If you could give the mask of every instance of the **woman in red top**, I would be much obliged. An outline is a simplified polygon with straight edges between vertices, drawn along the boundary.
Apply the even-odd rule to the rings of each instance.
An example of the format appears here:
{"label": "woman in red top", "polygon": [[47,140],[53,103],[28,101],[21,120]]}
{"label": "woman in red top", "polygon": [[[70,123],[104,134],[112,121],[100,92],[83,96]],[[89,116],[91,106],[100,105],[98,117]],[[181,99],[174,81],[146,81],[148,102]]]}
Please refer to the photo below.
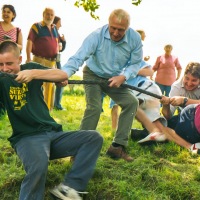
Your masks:
{"label": "woman in red top", "polygon": [[11,41],[16,42],[20,50],[22,50],[22,41],[23,41],[21,29],[18,29],[20,28],[14,26],[12,23],[16,17],[16,13],[15,9],[12,5],[6,4],[7,5],[3,5],[2,10],[2,17],[3,21],[0,21],[0,42],[4,41],[5,40],[13,40]]}
{"label": "woman in red top", "polygon": [[[177,80],[178,80],[181,74],[182,68],[179,62],[178,57],[171,55],[172,49],[173,49],[172,45],[169,44],[164,47],[165,53],[165,54],[158,57],[157,58],[156,62],[152,68],[154,72],[158,72],[156,74],[155,81],[160,88],[162,92],[165,96],[168,96],[171,88],[172,83],[173,83]],[[176,74],[176,70],[174,69],[177,69],[177,76]]]}
{"label": "woman in red top", "polygon": [[[3,21],[0,21],[0,43],[5,40],[11,40],[14,42],[16,42],[20,50],[22,50],[22,36],[21,29],[18,29],[20,28],[14,26],[12,23],[16,17],[16,13],[15,9],[12,5],[6,4],[2,6],[2,17]],[[3,116],[4,116],[5,112],[6,112],[3,104],[0,101],[0,117]]]}

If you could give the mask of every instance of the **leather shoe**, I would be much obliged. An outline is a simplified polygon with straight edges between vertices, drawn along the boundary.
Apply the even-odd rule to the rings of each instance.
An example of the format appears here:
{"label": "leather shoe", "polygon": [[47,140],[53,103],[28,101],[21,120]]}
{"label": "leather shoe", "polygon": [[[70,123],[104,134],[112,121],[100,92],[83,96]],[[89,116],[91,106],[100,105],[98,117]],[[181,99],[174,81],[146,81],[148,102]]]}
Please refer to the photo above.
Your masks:
{"label": "leather shoe", "polygon": [[107,151],[106,154],[107,155],[111,158],[114,159],[119,159],[121,158],[128,162],[134,161],[133,160],[133,158],[127,154],[126,149],[125,151],[125,147],[121,146],[117,147],[114,147],[112,144]]}

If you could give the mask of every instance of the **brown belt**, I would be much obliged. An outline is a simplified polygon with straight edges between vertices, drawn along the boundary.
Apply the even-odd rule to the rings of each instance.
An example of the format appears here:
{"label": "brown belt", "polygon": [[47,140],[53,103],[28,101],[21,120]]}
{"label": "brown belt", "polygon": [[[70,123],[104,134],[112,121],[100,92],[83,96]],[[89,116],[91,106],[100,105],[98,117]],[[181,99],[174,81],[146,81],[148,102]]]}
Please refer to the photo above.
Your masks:
{"label": "brown belt", "polygon": [[51,61],[56,61],[56,58],[48,58],[35,55],[34,56],[39,58],[44,59]]}

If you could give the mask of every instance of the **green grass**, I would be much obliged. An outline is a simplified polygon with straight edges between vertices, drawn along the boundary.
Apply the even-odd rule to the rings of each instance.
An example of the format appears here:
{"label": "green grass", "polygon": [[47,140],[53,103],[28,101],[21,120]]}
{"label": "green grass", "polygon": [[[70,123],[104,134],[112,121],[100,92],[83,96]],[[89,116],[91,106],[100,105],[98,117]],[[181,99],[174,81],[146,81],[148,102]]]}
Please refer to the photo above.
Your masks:
{"label": "green grass", "polygon": [[[109,104],[109,98],[106,96],[103,107],[104,111],[101,116],[97,129],[104,137],[104,142],[102,150],[95,169],[93,177],[90,181],[87,189],[89,193],[86,200],[196,200],[200,199],[200,191],[199,187],[200,183],[200,160],[198,156],[191,155],[188,151],[171,142],[163,144],[159,143],[149,146],[142,146],[130,140],[129,141],[128,151],[134,158],[134,162],[128,163],[122,160],[113,160],[107,157],[105,153],[112,141],[113,135],[111,128],[111,122]],[[11,128],[7,117],[1,119],[0,128],[0,172],[1,176],[0,181],[0,200],[18,200],[20,185],[24,176],[24,171],[20,161],[11,147],[7,139],[11,134]],[[84,91],[82,87],[76,85],[71,92],[66,86],[63,96],[62,103],[67,111],[52,111],[51,114],[57,122],[62,123],[65,130],[73,130],[78,129],[85,109],[85,102]],[[71,167],[71,163],[69,162],[69,158],[50,161],[47,179],[46,188],[45,200],[50,200],[48,190],[62,181],[65,172],[69,171]],[[142,126],[135,120],[132,126],[139,128]]]}

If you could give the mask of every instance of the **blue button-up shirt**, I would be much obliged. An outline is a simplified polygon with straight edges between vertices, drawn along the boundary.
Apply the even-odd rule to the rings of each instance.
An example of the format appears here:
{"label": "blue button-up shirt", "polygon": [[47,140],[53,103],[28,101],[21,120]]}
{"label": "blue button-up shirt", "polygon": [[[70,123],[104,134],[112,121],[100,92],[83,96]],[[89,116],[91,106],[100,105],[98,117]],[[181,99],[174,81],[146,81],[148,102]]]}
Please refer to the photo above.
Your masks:
{"label": "blue button-up shirt", "polygon": [[63,66],[63,70],[67,73],[69,77],[73,75],[83,64],[86,60],[86,65],[98,76],[104,78],[110,78],[114,76],[123,75],[128,79],[131,75],[132,77],[136,76],[140,68],[140,63],[143,57],[141,37],[137,32],[130,28],[126,32],[125,36],[118,42],[112,41],[109,33],[108,24],[100,28],[90,34],[83,42],[82,46],[78,50],[74,56],[70,57],[67,63]]}

